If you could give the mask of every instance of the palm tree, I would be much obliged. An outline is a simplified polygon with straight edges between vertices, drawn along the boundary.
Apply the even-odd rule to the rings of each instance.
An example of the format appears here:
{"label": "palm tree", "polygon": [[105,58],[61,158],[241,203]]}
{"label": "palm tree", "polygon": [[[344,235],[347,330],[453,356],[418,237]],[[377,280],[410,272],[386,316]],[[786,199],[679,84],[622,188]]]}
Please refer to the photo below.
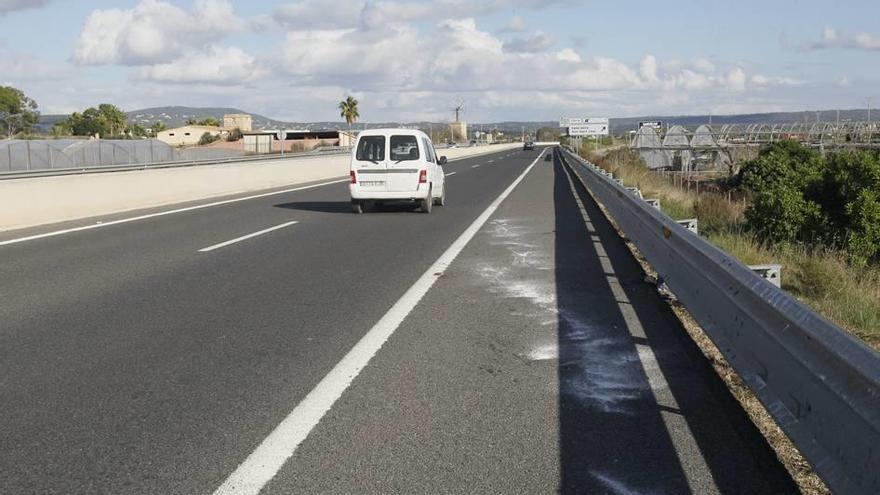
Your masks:
{"label": "palm tree", "polygon": [[349,130],[351,131],[352,125],[359,117],[358,108],[358,102],[353,96],[348,96],[347,98],[339,103],[338,107],[341,112],[341,117],[344,117],[349,126]]}

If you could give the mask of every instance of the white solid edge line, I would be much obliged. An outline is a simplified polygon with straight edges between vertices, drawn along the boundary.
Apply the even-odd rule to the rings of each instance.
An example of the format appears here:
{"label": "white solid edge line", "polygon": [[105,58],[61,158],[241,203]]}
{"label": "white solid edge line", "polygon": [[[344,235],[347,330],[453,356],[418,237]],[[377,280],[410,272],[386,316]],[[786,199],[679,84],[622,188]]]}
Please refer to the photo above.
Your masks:
{"label": "white solid edge line", "polygon": [[224,247],[255,237],[299,223],[296,221],[291,221],[256,232],[249,234],[227,241],[204,248],[198,250],[198,252],[210,252],[220,248]]}
{"label": "white solid edge line", "polygon": [[44,233],[5,241],[0,241],[0,246],[2,246],[82,231],[105,227],[152,218],[217,206],[265,197],[310,189],[348,181],[350,179],[346,178],[316,184],[277,191],[219,201],[187,207],[169,210],[106,222]]}
{"label": "white solid edge line", "polygon": [[458,172],[449,172],[451,173],[446,173],[445,176],[449,176],[454,175]]}
{"label": "white solid edge line", "polygon": [[331,408],[432,286],[440,274],[444,272],[500,205],[526,176],[538,161],[539,155],[473,222],[421,276],[406,292],[292,411],[235,470],[214,493],[214,495],[231,495],[258,494],[267,483],[273,478],[322,418]]}

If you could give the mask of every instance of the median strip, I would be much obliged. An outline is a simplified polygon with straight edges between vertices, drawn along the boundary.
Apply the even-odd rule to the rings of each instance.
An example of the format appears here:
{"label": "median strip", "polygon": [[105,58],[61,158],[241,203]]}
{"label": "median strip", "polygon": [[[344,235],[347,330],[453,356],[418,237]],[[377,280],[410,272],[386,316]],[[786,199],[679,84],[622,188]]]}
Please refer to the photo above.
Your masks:
{"label": "median strip", "polygon": [[292,221],[249,234],[227,241],[217,244],[198,250],[198,252],[209,252],[252,238],[277,230],[299,223],[297,221]]}

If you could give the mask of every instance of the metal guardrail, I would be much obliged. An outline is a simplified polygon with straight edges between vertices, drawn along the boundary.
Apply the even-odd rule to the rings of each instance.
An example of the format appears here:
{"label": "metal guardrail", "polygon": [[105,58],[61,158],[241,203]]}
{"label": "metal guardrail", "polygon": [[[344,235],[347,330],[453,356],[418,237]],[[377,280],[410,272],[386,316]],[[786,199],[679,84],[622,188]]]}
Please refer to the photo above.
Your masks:
{"label": "metal guardrail", "polygon": [[566,150],[562,155],[565,161],[657,272],[662,279],[698,322],[819,475],[836,494],[880,494],[880,355],[757,274],[731,256],[682,226],[599,171],[598,167]]}
{"label": "metal guardrail", "polygon": [[302,157],[312,157],[347,154],[351,152],[351,147],[346,147],[334,149],[325,147],[313,151],[281,154],[245,156],[236,156],[197,160],[183,160],[125,165],[116,165],[66,168],[33,170],[27,171],[0,172],[0,180],[67,175],[85,174],[169,168],[188,167],[231,163],[269,161]]}

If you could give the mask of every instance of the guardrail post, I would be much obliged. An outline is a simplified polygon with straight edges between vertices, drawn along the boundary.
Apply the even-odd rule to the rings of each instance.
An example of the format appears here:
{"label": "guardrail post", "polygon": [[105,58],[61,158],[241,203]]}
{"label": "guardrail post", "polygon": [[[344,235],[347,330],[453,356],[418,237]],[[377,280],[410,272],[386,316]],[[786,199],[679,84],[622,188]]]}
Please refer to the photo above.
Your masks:
{"label": "guardrail post", "polygon": [[651,199],[645,199],[645,203],[646,202],[651,206],[659,210],[661,209],[661,204],[659,199],[653,198],[649,198]]}
{"label": "guardrail post", "polygon": [[26,167],[27,171],[31,171],[31,151],[30,142],[28,139],[26,142]]}
{"label": "guardrail post", "polygon": [[690,219],[686,219],[676,220],[677,223],[682,226],[696,234],[698,234],[698,219],[694,218]]}
{"label": "guardrail post", "polygon": [[760,275],[774,285],[781,288],[781,274],[782,264],[761,264],[759,265],[747,265],[751,270]]}

